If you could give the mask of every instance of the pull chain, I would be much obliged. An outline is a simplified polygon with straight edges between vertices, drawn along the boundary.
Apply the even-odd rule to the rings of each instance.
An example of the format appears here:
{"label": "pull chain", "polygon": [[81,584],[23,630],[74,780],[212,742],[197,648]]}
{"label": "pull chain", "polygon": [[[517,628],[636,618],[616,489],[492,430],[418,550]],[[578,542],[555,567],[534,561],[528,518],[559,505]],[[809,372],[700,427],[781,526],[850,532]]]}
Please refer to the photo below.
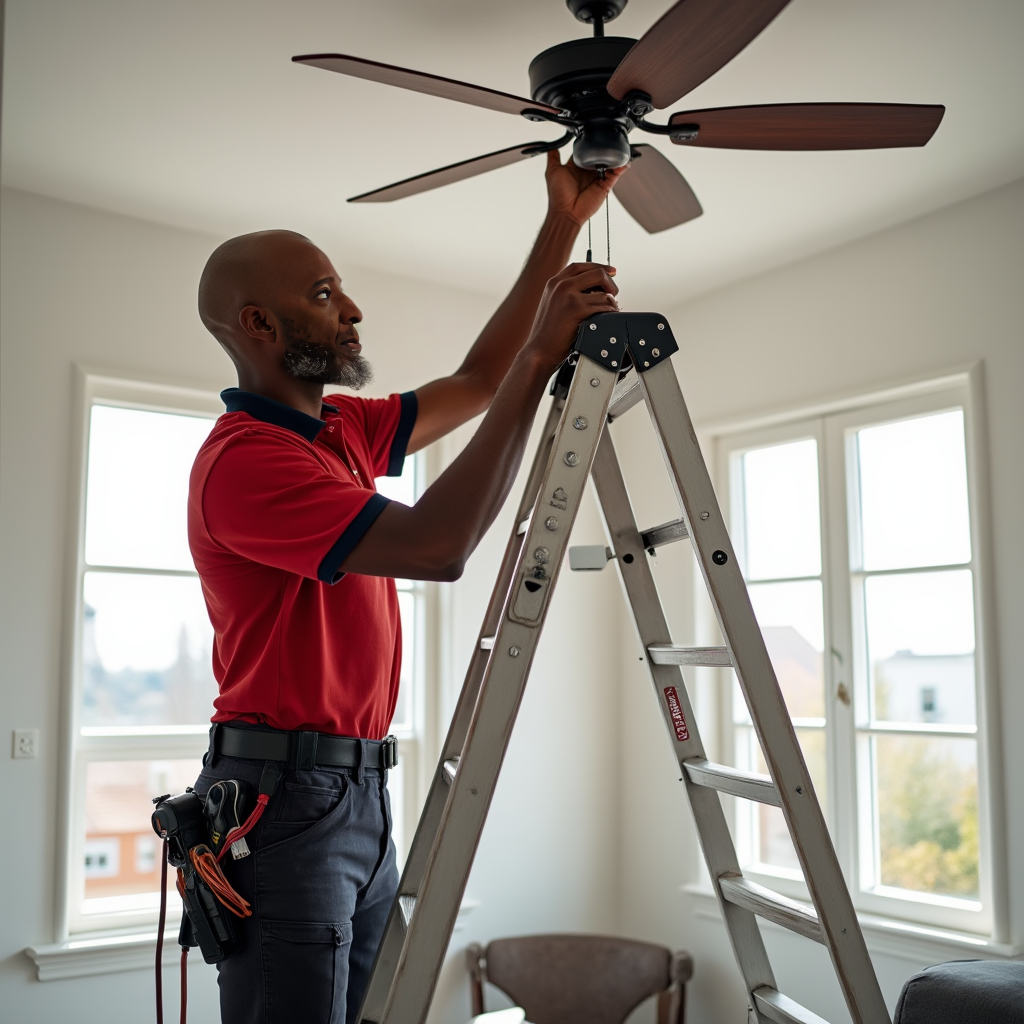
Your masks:
{"label": "pull chain", "polygon": [[588,247],[586,257],[586,262],[592,262],[592,234],[591,219],[588,217]]}
{"label": "pull chain", "polygon": [[606,218],[606,263],[609,267],[611,264],[610,253],[610,218],[609,207],[610,195],[606,194],[605,208]]}

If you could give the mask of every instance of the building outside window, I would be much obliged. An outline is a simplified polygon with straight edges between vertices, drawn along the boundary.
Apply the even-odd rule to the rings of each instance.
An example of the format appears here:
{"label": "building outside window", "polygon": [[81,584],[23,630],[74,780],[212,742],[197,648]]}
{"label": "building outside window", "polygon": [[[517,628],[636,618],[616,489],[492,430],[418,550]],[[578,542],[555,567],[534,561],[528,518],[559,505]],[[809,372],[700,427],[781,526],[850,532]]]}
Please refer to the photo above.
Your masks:
{"label": "building outside window", "polygon": [[[755,612],[858,910],[972,933],[992,934],[998,882],[993,876],[993,811],[985,717],[990,686],[981,625],[984,597],[970,389],[947,381],[945,387],[900,400],[862,403],[846,411],[718,437],[719,467],[732,534]],[[779,808],[735,800],[735,825],[745,871],[788,894],[800,896],[803,876]],[[767,771],[735,676],[729,698],[733,762],[741,769]]]}
{"label": "building outside window", "polygon": [[[183,791],[198,775],[217,688],[212,672],[213,635],[187,541],[186,508],[189,475],[194,457],[224,407],[216,394],[83,375],[82,382],[82,473],[78,504],[69,724],[70,765],[64,934],[154,922],[157,908],[162,848],[150,825],[151,797]],[[402,856],[418,812],[428,585],[398,580],[404,642],[401,687],[393,731],[400,736],[400,761],[391,778],[396,843]],[[379,481],[383,493],[410,504],[422,488],[422,458],[408,457],[402,477]]]}

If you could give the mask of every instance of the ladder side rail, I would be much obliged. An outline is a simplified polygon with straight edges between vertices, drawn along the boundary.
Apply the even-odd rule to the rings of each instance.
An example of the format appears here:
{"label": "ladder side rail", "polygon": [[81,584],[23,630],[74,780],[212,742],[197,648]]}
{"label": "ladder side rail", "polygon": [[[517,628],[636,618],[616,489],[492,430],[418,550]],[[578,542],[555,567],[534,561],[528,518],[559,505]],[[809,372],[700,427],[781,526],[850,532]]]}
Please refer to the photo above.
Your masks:
{"label": "ladder side rail", "polygon": [[778,789],[781,805],[836,972],[854,1024],[891,1024],[848,890],[766,648],[746,588],[677,379],[669,360],[640,375],[644,396],[700,567],[771,775]]}
{"label": "ladder side rail", "polygon": [[[591,473],[618,567],[620,579],[633,619],[694,817],[697,833],[731,942],[748,994],[748,1003],[754,1005],[754,990],[765,987],[775,990],[776,984],[754,913],[725,899],[716,881],[722,876],[741,874],[736,853],[718,792],[693,782],[684,766],[689,758],[707,759],[679,665],[656,664],[646,651],[650,645],[671,643],[671,636],[610,434],[605,432]],[[669,700],[675,703],[670,711]]]}
{"label": "ladder side rail", "polygon": [[[378,982],[372,977],[373,1001],[369,990],[359,1020],[391,1024],[423,1024],[450,938],[558,575],[604,425],[616,374],[581,356],[547,460],[536,507],[545,511],[532,517],[515,564],[515,570],[473,711],[457,770],[430,849],[417,900],[393,975]],[[377,1015],[377,998],[386,981],[390,981],[382,1012]],[[557,528],[546,525],[551,513],[556,513]],[[573,427],[576,419],[590,426]]]}
{"label": "ladder side rail", "polygon": [[364,1002],[364,1010],[369,1020],[377,1020],[383,1011],[391,979],[398,967],[407,927],[400,903],[404,894],[418,894],[431,850],[450,794],[452,776],[445,768],[445,763],[461,754],[491,650],[481,649],[480,637],[494,635],[511,583],[523,537],[518,532],[519,525],[533,507],[549,457],[552,441],[564,404],[563,399],[555,398],[551,403],[518,506],[504,554],[484,616],[479,638],[475,646],[460,693],[406,860],[396,895],[374,963]]}

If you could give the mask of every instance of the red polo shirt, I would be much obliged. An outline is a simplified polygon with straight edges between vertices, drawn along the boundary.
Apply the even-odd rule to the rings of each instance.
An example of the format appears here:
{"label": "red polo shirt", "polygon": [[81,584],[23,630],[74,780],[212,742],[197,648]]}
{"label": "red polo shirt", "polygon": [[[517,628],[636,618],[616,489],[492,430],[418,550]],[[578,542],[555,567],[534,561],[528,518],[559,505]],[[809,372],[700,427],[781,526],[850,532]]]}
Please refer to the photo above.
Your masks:
{"label": "red polo shirt", "polygon": [[259,395],[230,388],[221,394],[227,407],[197,455],[190,480],[188,536],[215,634],[212,668],[220,687],[213,722],[242,720],[288,730],[308,730],[373,739],[385,737],[397,699],[401,661],[400,619],[394,580],[339,572],[340,566],[390,500],[375,492],[374,477],[400,474],[418,408],[413,392],[378,400],[331,394],[324,401],[321,420]]}

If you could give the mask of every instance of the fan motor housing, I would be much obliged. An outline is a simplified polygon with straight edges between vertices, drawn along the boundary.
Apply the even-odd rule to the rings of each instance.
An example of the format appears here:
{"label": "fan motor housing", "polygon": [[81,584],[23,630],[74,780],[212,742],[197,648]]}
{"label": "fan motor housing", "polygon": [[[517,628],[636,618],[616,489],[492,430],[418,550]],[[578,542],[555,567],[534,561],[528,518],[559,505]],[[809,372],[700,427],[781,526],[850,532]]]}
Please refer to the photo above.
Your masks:
{"label": "fan motor housing", "polygon": [[616,104],[605,91],[608,80],[637,40],[623,37],[599,37],[573,40],[547,49],[536,56],[528,67],[532,98],[537,102],[584,114],[588,108],[610,108]]}

